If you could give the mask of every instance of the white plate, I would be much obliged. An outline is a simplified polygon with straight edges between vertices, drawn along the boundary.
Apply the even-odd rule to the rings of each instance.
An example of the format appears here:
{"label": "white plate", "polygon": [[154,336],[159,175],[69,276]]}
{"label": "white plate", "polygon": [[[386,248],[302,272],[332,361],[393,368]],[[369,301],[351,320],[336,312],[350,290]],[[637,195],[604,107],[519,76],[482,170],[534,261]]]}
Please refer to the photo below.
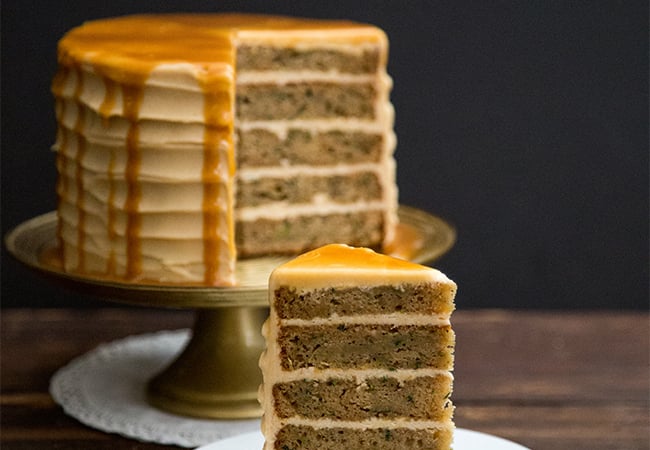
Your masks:
{"label": "white plate", "polygon": [[[454,439],[453,450],[528,450],[527,448],[520,445],[504,439],[483,433],[459,428],[455,430]],[[263,438],[260,432],[252,432],[223,440],[201,447],[196,450],[261,450],[264,442]]]}

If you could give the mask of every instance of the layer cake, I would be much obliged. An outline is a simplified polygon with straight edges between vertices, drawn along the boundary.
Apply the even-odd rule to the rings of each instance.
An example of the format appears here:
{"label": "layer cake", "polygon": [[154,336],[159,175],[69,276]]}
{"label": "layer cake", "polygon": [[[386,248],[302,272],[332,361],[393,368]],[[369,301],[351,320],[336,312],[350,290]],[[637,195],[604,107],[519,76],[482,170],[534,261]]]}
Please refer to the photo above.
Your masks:
{"label": "layer cake", "polygon": [[55,148],[57,153],[58,235],[65,270],[137,282],[147,281],[217,285],[234,285],[236,259],[271,254],[295,254],[333,241],[378,248],[390,241],[396,220],[397,194],[395,183],[393,112],[389,99],[391,81],[386,71],[388,41],[377,27],[349,22],[232,14],[196,15],[192,14],[130,16],[92,21],[70,31],[60,40],[58,52],[59,70],[53,82],[58,130]]}
{"label": "layer cake", "polygon": [[269,284],[270,316],[262,329],[268,346],[259,361],[264,377],[259,396],[263,408],[262,429],[265,439],[265,450],[355,449],[450,449],[453,433],[453,407],[451,402],[454,336],[450,323],[456,289],[456,284],[437,270],[376,253],[369,249],[333,244],[306,253],[279,267],[271,275]]}

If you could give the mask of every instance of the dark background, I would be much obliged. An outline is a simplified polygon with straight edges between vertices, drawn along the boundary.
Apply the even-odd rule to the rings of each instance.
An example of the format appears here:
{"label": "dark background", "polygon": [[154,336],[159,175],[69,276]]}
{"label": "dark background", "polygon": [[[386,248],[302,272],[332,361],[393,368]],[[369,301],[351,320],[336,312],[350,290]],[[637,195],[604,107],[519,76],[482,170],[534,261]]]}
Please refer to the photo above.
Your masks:
{"label": "dark background", "polygon": [[[401,203],[420,208],[449,220],[458,230],[457,245],[437,265],[459,284],[458,307],[573,308],[632,308],[647,311],[649,278],[648,255],[648,4],[642,1],[281,1],[153,1],[113,0],[109,2],[9,0],[2,1],[2,234],[31,217],[54,210],[55,157],[49,150],[55,135],[53,101],[48,89],[56,66],[56,42],[66,30],[88,19],[139,12],[174,11],[246,11],[356,20],[376,24],[386,31],[391,42],[389,71],[395,81],[392,99],[396,109],[398,179]],[[77,296],[38,278],[2,251],[2,306],[86,306],[106,303]]]}

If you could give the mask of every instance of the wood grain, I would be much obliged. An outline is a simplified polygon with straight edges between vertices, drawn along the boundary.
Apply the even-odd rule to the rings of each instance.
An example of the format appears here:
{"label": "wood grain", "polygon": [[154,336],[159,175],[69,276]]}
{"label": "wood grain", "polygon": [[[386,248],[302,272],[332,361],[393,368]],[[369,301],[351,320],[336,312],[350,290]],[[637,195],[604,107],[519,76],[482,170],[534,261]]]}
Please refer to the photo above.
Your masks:
{"label": "wood grain", "polygon": [[[461,311],[454,314],[452,323],[457,335],[454,402],[457,426],[501,436],[536,450],[550,449],[599,450],[625,449],[650,450],[650,335],[650,322],[648,313],[604,311],[586,312],[477,310]],[[91,429],[68,417],[47,393],[50,378],[57,369],[101,343],[134,334],[191,327],[194,319],[191,311],[119,307],[96,309],[4,309],[1,313],[1,343],[0,446],[4,449],[159,449],[172,447],[140,442]]]}

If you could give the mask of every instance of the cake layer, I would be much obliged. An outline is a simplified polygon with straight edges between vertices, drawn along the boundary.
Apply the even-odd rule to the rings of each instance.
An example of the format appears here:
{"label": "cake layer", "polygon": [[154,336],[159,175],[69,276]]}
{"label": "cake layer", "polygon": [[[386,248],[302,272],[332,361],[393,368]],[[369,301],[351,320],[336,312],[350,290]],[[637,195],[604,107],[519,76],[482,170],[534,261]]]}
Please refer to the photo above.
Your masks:
{"label": "cake layer", "polygon": [[236,195],[236,202],[239,207],[258,206],[269,202],[308,203],[319,197],[332,201],[344,203],[377,200],[381,199],[383,194],[380,180],[376,172],[360,171],[349,175],[325,175],[319,176],[299,175],[280,178],[262,177],[252,181],[240,180],[237,186]]}
{"label": "cake layer", "polygon": [[238,87],[236,99],[236,113],[239,120],[279,120],[345,117],[366,118],[371,119],[375,117],[375,109],[377,93],[374,84],[304,83],[294,83],[285,85],[267,84],[245,85]]}
{"label": "cake layer", "polygon": [[[83,180],[102,179],[106,180],[119,178],[123,180],[129,157],[123,152],[117,151],[113,146],[100,143],[91,143],[73,133],[68,133],[65,137],[69,142],[66,146],[67,153],[60,153],[57,159],[58,169],[61,177],[76,178],[79,170],[84,170],[80,174]],[[195,181],[200,183],[200,177],[197,177],[197,169],[201,169],[204,163],[204,155],[202,150],[192,146],[177,145],[162,150],[154,145],[140,146],[139,153],[141,165],[140,178],[143,182],[178,183]],[[77,158],[77,148],[83,146],[83,159]],[[91,195],[99,196],[96,192]],[[184,208],[181,204],[180,209]]]}
{"label": "cake layer", "polygon": [[[276,176],[284,171],[293,174],[299,174],[308,170],[325,175],[328,169],[334,174],[352,173],[371,168],[383,172],[383,164],[379,159],[379,146],[383,145],[382,138],[376,135],[354,132],[333,131],[315,134],[294,129],[287,140],[281,142],[274,133],[263,130],[254,130],[253,142],[247,142],[248,137],[244,137],[242,153],[238,155],[238,164],[243,165],[238,177],[253,180],[253,174]],[[160,179],[201,179],[200,172],[204,155],[203,144],[197,140],[199,135],[205,131],[201,125],[189,124],[183,126],[172,123],[145,121],[140,124],[138,152],[142,157],[140,175],[144,179],[156,177]],[[85,132],[74,130],[74,118],[69,125],[67,120],[61,124],[55,149],[61,149],[62,157],[70,159],[80,157],[75,163],[103,174],[124,175],[128,158],[121,146],[128,133],[129,124],[117,118],[103,120],[90,110],[85,113]],[[257,153],[253,150],[258,144],[266,149]],[[263,135],[262,141],[273,140],[273,143],[262,143],[256,139]],[[81,147],[84,151],[82,156],[79,151]]]}
{"label": "cake layer", "polygon": [[[125,152],[125,142],[133,125],[126,118],[117,116],[103,117],[96,111],[86,107],[82,104],[70,101],[60,101],[59,106],[59,126],[61,132],[73,132],[90,145],[99,145]],[[137,125],[137,142],[133,143],[136,149],[152,148],[162,152],[168,149],[180,148],[203,149],[205,126],[200,122],[182,122],[153,119],[141,119]],[[54,147],[58,151],[67,150],[61,141],[65,136],[59,135]],[[68,139],[65,143],[71,143]]]}
{"label": "cake layer", "polygon": [[377,46],[369,46],[365,49],[353,48],[341,46],[330,48],[304,48],[262,47],[243,44],[238,46],[237,53],[238,71],[243,72],[248,70],[261,71],[284,71],[288,70],[305,71],[317,71],[347,73],[353,74],[374,73],[379,70],[382,56]]}
{"label": "cake layer", "polygon": [[[172,241],[190,241],[203,239],[203,225],[202,221],[203,213],[196,211],[173,211],[159,212],[153,211],[140,214],[141,218],[139,226],[139,236],[143,239],[151,238]],[[129,230],[128,225],[129,215],[127,211],[115,208],[108,212],[102,210],[95,212],[100,206],[94,207],[90,197],[84,200],[84,208],[80,210],[77,206],[66,201],[60,204],[60,212],[61,220],[72,227],[79,221],[78,216],[80,211],[85,215],[84,228],[83,232],[94,242],[101,240],[101,235],[111,234],[112,239],[126,238]],[[182,236],[179,232],[179,228],[183,230]],[[110,220],[106,222],[108,214]]]}
{"label": "cake layer", "polygon": [[[64,176],[62,182],[67,182],[69,187],[60,189],[61,201],[66,201],[77,198],[79,187],[76,181],[80,181],[85,191],[90,187],[96,190],[85,193],[88,202],[95,201],[99,202],[98,208],[103,207],[104,213],[108,206],[125,211],[137,212],[141,214],[167,212],[192,212],[203,211],[202,207],[204,183],[196,182],[182,182],[168,183],[152,181],[141,181],[137,184],[140,190],[139,201],[138,205],[128,204],[130,182],[124,178],[116,179],[108,179],[104,177],[88,176],[82,179]],[[91,204],[80,204],[79,209],[92,209]],[[178,230],[179,236],[186,236],[184,231]]]}
{"label": "cake layer", "polygon": [[336,324],[332,325],[297,326],[280,326],[277,338],[282,370],[293,370],[306,367],[324,368],[382,368],[394,370],[405,369],[434,368],[452,370],[453,363],[454,334],[450,326],[394,325],[385,325]]}
{"label": "cake layer", "polygon": [[[273,386],[273,396],[276,412],[281,419],[296,416],[312,419],[326,418],[340,420],[365,420],[375,417],[385,418],[406,417],[412,419],[442,421],[451,420],[453,408],[449,400],[452,388],[452,379],[449,375],[425,376],[403,379],[387,376],[366,378],[362,380],[346,377],[343,373],[342,377],[331,377],[323,380],[307,379],[278,383]],[[314,408],[314,403],[318,404],[318,408]]]}
{"label": "cake layer", "polygon": [[[392,109],[382,96],[383,89],[391,85],[392,81],[386,74],[371,74],[360,76],[344,75],[336,71],[312,72],[283,70],[275,72],[249,72],[230,74],[237,86],[235,94],[241,104],[247,105],[256,92],[263,94],[266,101],[276,99],[298,101],[303,93],[305,101],[317,100],[321,111],[329,111],[323,103],[335,98],[332,108],[340,108],[342,102],[353,99],[365,109],[376,110],[374,114],[367,114],[356,118],[374,119]],[[178,65],[157,65],[138,93],[138,118],[142,120],[179,121],[183,123],[206,123],[209,119],[205,114],[205,90],[200,81],[194,78],[192,66]],[[123,116],[123,102],[131,100],[116,81],[99,72],[86,67],[79,67],[60,75],[56,93],[58,101],[70,101],[77,102],[107,118]],[[234,111],[240,121],[279,119],[279,116],[255,119],[246,113],[246,108]],[[226,125],[234,116],[232,110],[212,118]],[[313,109],[309,118],[315,118],[319,117]],[[286,119],[294,120],[300,117],[286,116]],[[330,113],[320,118],[336,116]],[[226,103],[230,98],[219,98]],[[338,114],[348,118],[351,114]],[[365,93],[368,97],[360,99]]]}
{"label": "cake layer", "polygon": [[[327,213],[317,207],[308,215],[286,216],[280,205],[280,209],[269,208],[268,213],[279,212],[280,218],[264,218],[245,220],[240,217],[236,224],[236,239],[238,251],[241,256],[262,255],[265,249],[269,252],[294,254],[300,252],[304,248],[316,247],[333,241],[338,242],[348,242],[352,245],[359,245],[363,242],[381,242],[381,237],[385,228],[385,217],[381,210],[367,210],[363,208],[358,212],[339,213],[335,212]],[[335,210],[344,209],[339,207]]]}
{"label": "cake layer", "polygon": [[[67,256],[65,260],[66,269],[81,273],[102,273],[109,278],[126,276],[130,264],[135,260],[129,257],[129,236],[108,231],[97,216],[85,215],[83,219],[87,232],[80,232],[76,226],[77,220],[68,221],[63,215],[60,224],[60,232],[61,244]],[[200,283],[203,279],[205,269],[204,262],[205,241],[202,237],[194,238],[182,238],[175,232],[173,238],[165,237],[139,237],[138,242],[140,256],[137,263],[143,274],[138,277],[139,281],[181,282],[190,280]],[[186,217],[172,216],[163,216],[161,221],[166,223],[162,230],[175,230],[182,229],[183,225],[189,224],[192,229],[202,226],[202,222],[194,223]],[[223,271],[234,269],[228,259],[221,259],[217,261]],[[157,226],[149,227],[145,218],[144,226],[153,235],[161,233]],[[117,216],[115,223],[124,227],[128,218]],[[227,239],[223,236],[216,245],[227,246]],[[156,274],[153,278],[148,274]],[[155,217],[150,218],[155,222]]]}
{"label": "cake layer", "polygon": [[237,140],[238,146],[237,159],[239,167],[254,167],[300,165],[307,165],[324,166],[338,164],[354,164],[366,162],[380,162],[383,154],[384,137],[380,134],[350,130],[337,130],[317,132],[295,128],[289,129],[284,137],[266,129],[257,128],[246,131],[240,129],[237,133]]}
{"label": "cake layer", "polygon": [[448,428],[435,428],[413,429],[400,427],[357,429],[335,426],[324,428],[319,428],[303,425],[286,425],[279,430],[274,443],[273,450],[320,450],[325,449],[386,450],[406,449],[413,450],[441,450],[450,448],[452,437],[452,430]]}
{"label": "cake layer", "polygon": [[[53,88],[59,108],[67,103],[76,103],[98,114],[104,119],[113,118],[129,119],[125,114],[125,104],[131,102],[140,121],[150,120],[181,124],[194,123],[206,123],[211,120],[215,120],[225,126],[232,121],[234,114],[224,114],[214,117],[207,117],[205,113],[205,94],[201,83],[196,77],[196,68],[188,64],[161,64],[152,69],[148,76],[136,92],[130,92],[119,82],[98,68],[81,64],[62,68],[54,82]],[[217,98],[212,100],[223,102],[230,102],[225,93],[217,94]],[[234,86],[234,73],[227,74]]]}
{"label": "cake layer", "polygon": [[323,318],[335,315],[340,316],[348,316],[372,314],[411,313],[417,313],[429,315],[450,315],[454,308],[455,287],[447,283],[437,282],[415,284],[405,284],[398,286],[377,286],[365,288],[343,288],[337,289],[327,288],[311,290],[300,290],[286,286],[282,286],[276,289],[274,299],[276,311],[280,319],[296,318],[303,319]]}
{"label": "cake layer", "polygon": [[[263,177],[253,181],[241,180],[237,183],[236,201],[240,209],[256,207],[267,207],[274,202],[287,207],[291,204],[304,205],[311,205],[311,213],[319,214],[327,203],[334,204],[356,203],[358,207],[374,201],[380,203],[383,193],[377,173],[364,170],[348,175],[338,175],[332,170],[320,175],[293,176],[288,174],[286,178]],[[210,179],[196,180],[189,169],[194,165],[191,154],[176,172],[169,172],[155,163],[146,176],[141,177],[138,184],[141,190],[141,195],[137,208],[141,213],[168,211],[202,211],[203,188]],[[62,155],[57,162],[61,184],[58,194],[65,200],[76,198],[78,194],[76,189],[80,187],[88,191],[88,195],[110,207],[126,209],[125,203],[128,196],[129,179],[117,168],[126,161],[116,159],[109,164],[116,167],[108,173],[91,166],[97,163],[90,161],[85,164],[78,164],[75,159]],[[210,180],[217,185],[221,185],[224,178],[216,171]],[[155,153],[146,153],[143,157],[155,159]],[[179,155],[170,154],[168,160],[175,160]],[[290,210],[286,210],[286,216],[290,216]]]}
{"label": "cake layer", "polygon": [[[159,255],[154,258],[145,255],[140,258],[138,264],[141,271],[137,276],[131,277],[129,273],[131,263],[129,257],[124,253],[125,245],[114,245],[115,253],[101,256],[85,248],[81,252],[77,246],[64,242],[62,249],[68,256],[65,262],[66,270],[83,275],[100,276],[104,279],[117,281],[128,276],[136,282],[149,284],[170,283],[185,283],[199,285],[203,284],[205,269],[203,258],[193,261],[184,256],[181,261],[163,260]],[[189,247],[196,248],[196,243],[189,243],[185,242],[180,245],[171,245],[164,253],[171,254],[183,251]],[[222,259],[219,275],[227,275],[228,261]],[[186,251],[183,255],[201,254],[202,247],[199,252]],[[143,247],[147,247],[145,240]]]}

